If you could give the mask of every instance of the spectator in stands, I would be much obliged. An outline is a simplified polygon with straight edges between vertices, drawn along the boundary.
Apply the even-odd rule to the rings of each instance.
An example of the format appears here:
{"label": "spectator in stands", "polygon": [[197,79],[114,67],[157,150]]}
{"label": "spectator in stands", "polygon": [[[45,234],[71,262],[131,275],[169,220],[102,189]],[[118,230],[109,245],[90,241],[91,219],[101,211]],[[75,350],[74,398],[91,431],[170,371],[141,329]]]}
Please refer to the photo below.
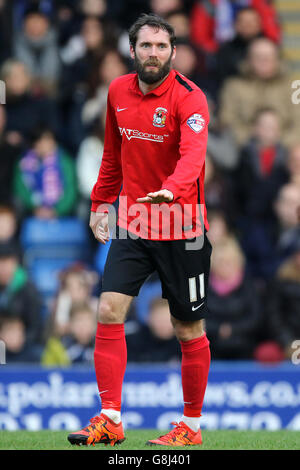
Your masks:
{"label": "spectator in stands", "polygon": [[256,344],[258,331],[261,323],[260,314],[260,308],[257,295],[255,295],[255,288],[252,281],[245,272],[245,260],[239,245],[232,237],[216,244],[212,253],[210,281],[208,295],[208,303],[211,313],[206,320],[207,335],[211,342],[212,356],[217,359],[251,359]]}
{"label": "spectator in stands", "polygon": [[[86,132],[90,130],[85,128],[85,124],[82,119],[82,108],[86,102],[94,97],[94,93],[101,79],[99,76],[99,65],[108,48],[112,48],[116,42],[112,31],[108,30],[104,22],[97,18],[93,17],[88,17],[83,20],[80,32],[71,37],[69,41],[61,51],[61,55],[63,63],[62,79],[60,85],[60,101],[63,113],[65,123],[66,135],[64,138],[68,146],[72,151],[77,153],[81,142],[86,136]],[[87,120],[90,126],[95,117],[95,113]],[[112,65],[108,65],[109,71],[114,65],[114,59]]]}
{"label": "spectator in stands", "polygon": [[170,318],[170,311],[167,299],[158,298],[154,298],[150,306],[146,324],[141,326],[137,332],[126,335],[128,358],[128,362],[168,362],[180,360],[180,350]]}
{"label": "spectator in stands", "polygon": [[5,242],[13,241],[17,243],[18,237],[18,219],[17,214],[13,206],[4,205],[0,205],[0,243]]}
{"label": "spectator in stands", "polygon": [[206,206],[208,210],[213,209],[221,210],[226,213],[231,215],[229,216],[234,219],[234,206],[231,188],[229,185],[224,173],[222,173],[212,159],[209,153],[207,153],[205,161],[205,200]]}
{"label": "spectator in stands", "polygon": [[23,210],[40,218],[50,219],[71,214],[75,208],[77,193],[77,184],[74,163],[70,156],[59,146],[52,131],[46,128],[39,128],[32,136],[32,146],[24,155],[20,160],[16,168],[14,182],[14,189],[17,200]]}
{"label": "spectator in stands", "polygon": [[220,87],[226,78],[239,75],[241,63],[245,60],[250,42],[255,38],[263,35],[262,30],[261,18],[257,10],[251,7],[246,7],[237,12],[234,23],[234,37],[231,39],[221,44],[216,55],[216,71],[218,78],[218,86]]}
{"label": "spectator in stands", "polygon": [[13,191],[12,184],[14,168],[21,151],[21,147],[17,144],[17,145],[12,144],[7,140],[6,129],[6,111],[5,106],[0,105],[0,204],[11,204],[13,196]]}
{"label": "spectator in stands", "polygon": [[270,337],[277,342],[284,352],[285,358],[290,360],[292,355],[295,350],[292,345],[294,340],[299,340],[300,336],[300,230],[298,230],[298,236],[293,245],[293,251],[291,255],[285,262],[281,264],[276,274],[274,281],[270,283],[267,299],[267,306],[266,311]]}
{"label": "spectator in stands", "polygon": [[123,58],[117,50],[113,49],[108,49],[103,55],[100,61],[95,66],[91,74],[90,84],[87,99],[84,104],[82,110],[82,123],[87,127],[91,125],[95,120],[101,116],[106,106],[108,90],[110,83],[116,78],[128,72],[127,66]]}
{"label": "spectator in stands", "polygon": [[44,12],[38,6],[30,6],[26,11],[23,23],[23,30],[16,36],[15,43],[15,57],[26,64],[35,82],[35,88],[54,92],[59,77],[60,65],[56,33],[51,26],[50,20]]}
{"label": "spectator in stands", "polygon": [[287,146],[298,140],[298,134],[297,123],[299,119],[297,115],[297,107],[292,103],[291,94],[290,78],[284,70],[284,66],[280,59],[280,53],[278,47],[270,40],[266,38],[258,38],[253,40],[249,48],[246,61],[239,77],[233,77],[226,80],[220,94],[220,105],[219,116],[221,125],[225,127],[229,127],[233,132],[236,142],[241,146],[245,144],[251,136],[253,121],[259,109],[263,107],[273,107],[278,113],[280,120],[282,132],[282,143]]}
{"label": "spectator in stands", "polygon": [[98,174],[102,158],[104,143],[104,130],[105,126],[106,106],[101,116],[95,122],[91,130],[85,139],[81,142],[76,160],[76,167],[78,186],[80,197],[79,206],[80,204],[78,215],[85,220],[89,216],[90,200],[90,195],[94,185],[96,176]]}
{"label": "spectator in stands", "polygon": [[95,312],[88,303],[80,303],[75,305],[71,308],[68,329],[68,333],[64,334],[60,338],[54,335],[50,336],[43,351],[42,362],[43,365],[52,366],[76,364],[91,364],[93,361],[94,347],[94,343],[96,324]]}
{"label": "spectator in stands", "polygon": [[209,54],[214,54],[222,43],[231,39],[234,34],[234,20],[237,12],[246,6],[254,8],[259,14],[261,21],[263,34],[275,42],[279,43],[281,36],[280,28],[276,8],[267,0],[197,0],[194,5],[191,14],[191,40]]}
{"label": "spectator in stands", "polygon": [[217,110],[216,96],[212,96],[208,93],[207,99],[210,117],[207,146],[207,150],[215,164],[219,167],[221,171],[228,173],[235,169],[237,165],[239,156],[238,147],[236,143],[232,129],[225,127],[225,128],[220,125],[220,121]]}
{"label": "spectator in stands", "polygon": [[171,13],[175,11],[183,10],[184,8],[184,1],[182,0],[150,0],[150,6],[151,12],[165,18]]}
{"label": "spectator in stands", "polygon": [[2,65],[1,72],[1,79],[6,83],[6,103],[5,107],[6,113],[6,140],[10,145],[17,146],[24,145],[29,137],[32,131],[42,124],[49,127],[58,134],[61,130],[59,116],[56,104],[54,100],[46,96],[35,96],[33,90],[32,83],[32,79],[28,69],[25,64],[15,59],[9,59]]}
{"label": "spectator in stands", "polygon": [[182,10],[172,10],[171,12],[166,15],[166,19],[168,22],[173,28],[175,32],[176,39],[180,41],[183,40],[189,42],[190,36],[190,23],[189,16]]}
{"label": "spectator in stands", "polygon": [[0,339],[5,343],[5,360],[6,364],[19,363],[39,363],[42,352],[42,346],[29,342],[26,336],[26,330],[24,322],[21,318],[0,311]]}
{"label": "spectator in stands", "polygon": [[89,306],[96,314],[98,299],[93,293],[94,288],[98,280],[97,274],[89,270],[80,264],[76,264],[71,266],[60,274],[60,279],[61,285],[56,298],[51,320],[52,328],[55,335],[61,336],[69,333],[70,312],[73,307],[78,304],[87,303]]}
{"label": "spectator in stands", "polygon": [[248,267],[253,276],[264,281],[268,281],[273,277],[279,266],[282,263],[289,257],[292,245],[297,237],[299,222],[298,215],[300,196],[300,188],[295,183],[287,183],[280,188],[274,203],[275,218],[273,223],[266,223],[263,219],[251,225],[248,223],[248,230],[244,230],[241,242],[247,259]]}
{"label": "spectator in stands", "polygon": [[104,48],[106,47],[107,43],[106,33],[103,22],[99,19],[92,16],[90,17],[86,17],[82,22],[81,28],[79,33],[72,36],[64,47],[62,48],[60,53],[64,66],[62,79],[66,86],[67,87],[71,86],[73,91],[77,85],[86,82],[92,66],[95,60],[99,59]]}
{"label": "spectator in stands", "polygon": [[207,235],[213,247],[218,244],[233,236],[233,230],[226,213],[219,209],[208,209],[207,214],[209,225],[209,230]]}
{"label": "spectator in stands", "polygon": [[105,17],[105,16],[107,12],[107,4],[106,0],[80,0],[79,5],[80,12],[85,16],[92,16],[101,18]]}
{"label": "spectator in stands", "polygon": [[35,286],[31,283],[25,270],[19,263],[19,253],[18,248],[12,241],[0,243],[0,309],[4,314],[5,317],[17,318],[24,322],[26,338],[30,344],[38,344],[41,340],[41,328],[42,324],[41,313],[41,300]]}
{"label": "spectator in stands", "polygon": [[204,58],[200,51],[190,43],[188,39],[180,39],[176,41],[176,56],[173,62],[173,67],[179,72],[193,81],[204,91],[209,93],[214,96],[216,92],[215,87],[215,82],[212,77],[208,76],[205,67],[206,67]]}
{"label": "spectator in stands", "polygon": [[252,135],[240,153],[239,164],[236,170],[234,179],[236,182],[236,200],[239,204],[240,214],[247,219],[248,222],[254,221],[258,218],[263,218],[265,223],[269,222],[274,217],[273,208],[274,201],[281,186],[288,182],[289,178],[287,167],[287,150],[281,143],[281,138],[280,117],[277,111],[273,108],[263,108],[257,111],[254,121]]}
{"label": "spectator in stands", "polygon": [[69,334],[62,337],[62,343],[72,364],[77,363],[93,363],[94,347],[94,341],[96,330],[95,310],[93,310],[87,302],[82,304],[78,304],[73,306],[70,312]]}

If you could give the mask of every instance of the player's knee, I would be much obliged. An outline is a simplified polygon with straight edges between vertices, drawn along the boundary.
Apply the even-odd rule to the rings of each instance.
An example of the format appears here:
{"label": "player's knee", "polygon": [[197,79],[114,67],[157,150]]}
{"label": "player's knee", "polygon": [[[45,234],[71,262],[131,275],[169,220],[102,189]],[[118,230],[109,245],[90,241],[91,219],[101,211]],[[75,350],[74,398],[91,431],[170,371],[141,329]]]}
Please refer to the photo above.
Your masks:
{"label": "player's knee", "polygon": [[119,315],[117,311],[114,308],[112,303],[106,300],[100,300],[98,310],[98,321],[101,323],[119,323],[120,321]]}
{"label": "player's knee", "polygon": [[182,342],[185,342],[190,340],[195,339],[203,335],[204,333],[203,325],[202,321],[192,322],[182,322],[177,320],[173,320],[172,322],[174,327],[175,334],[178,340]]}

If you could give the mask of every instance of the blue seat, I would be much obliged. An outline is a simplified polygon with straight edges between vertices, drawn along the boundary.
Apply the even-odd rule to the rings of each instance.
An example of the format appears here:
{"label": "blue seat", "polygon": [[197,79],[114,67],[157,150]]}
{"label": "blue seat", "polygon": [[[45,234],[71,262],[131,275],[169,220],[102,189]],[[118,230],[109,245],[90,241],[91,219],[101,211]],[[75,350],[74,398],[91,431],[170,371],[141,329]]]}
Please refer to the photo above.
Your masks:
{"label": "blue seat", "polygon": [[57,245],[75,244],[79,245],[88,242],[89,239],[88,234],[88,228],[86,223],[79,219],[74,217],[67,217],[48,220],[40,219],[33,217],[29,217],[23,222],[21,232],[21,240],[22,244],[25,249],[37,245],[42,246],[54,244]]}
{"label": "blue seat", "polygon": [[78,218],[72,217],[60,218],[52,220],[46,220],[30,217],[23,222],[21,229],[20,238],[24,254],[24,262],[29,268],[35,259],[44,258],[67,258],[75,260],[87,261],[90,254],[90,242],[87,224]]}

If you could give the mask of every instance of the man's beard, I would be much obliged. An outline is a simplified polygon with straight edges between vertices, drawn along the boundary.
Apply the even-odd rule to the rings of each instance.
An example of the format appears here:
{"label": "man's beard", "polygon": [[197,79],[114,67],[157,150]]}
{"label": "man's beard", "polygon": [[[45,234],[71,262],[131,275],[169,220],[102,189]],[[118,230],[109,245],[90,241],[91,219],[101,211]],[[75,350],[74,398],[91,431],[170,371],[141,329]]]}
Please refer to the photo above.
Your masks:
{"label": "man's beard", "polygon": [[[147,60],[144,64],[139,60],[135,53],[134,63],[139,79],[147,84],[153,84],[160,81],[168,75],[171,69],[171,62],[172,52],[169,58],[162,66],[158,60],[152,59]],[[146,71],[146,66],[152,66],[150,65],[159,67],[157,71]]]}

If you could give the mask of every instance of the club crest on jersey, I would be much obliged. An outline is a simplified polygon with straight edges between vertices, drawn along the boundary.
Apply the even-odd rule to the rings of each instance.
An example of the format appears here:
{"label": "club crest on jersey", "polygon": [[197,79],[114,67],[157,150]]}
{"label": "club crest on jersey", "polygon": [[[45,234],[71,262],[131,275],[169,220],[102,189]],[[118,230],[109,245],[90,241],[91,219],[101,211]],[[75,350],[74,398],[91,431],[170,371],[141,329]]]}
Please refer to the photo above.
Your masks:
{"label": "club crest on jersey", "polygon": [[164,127],[166,122],[167,109],[160,107],[157,107],[153,116],[153,125],[156,127]]}
{"label": "club crest on jersey", "polygon": [[187,119],[187,124],[194,132],[198,133],[202,131],[205,125],[205,119],[199,114],[194,114]]}

